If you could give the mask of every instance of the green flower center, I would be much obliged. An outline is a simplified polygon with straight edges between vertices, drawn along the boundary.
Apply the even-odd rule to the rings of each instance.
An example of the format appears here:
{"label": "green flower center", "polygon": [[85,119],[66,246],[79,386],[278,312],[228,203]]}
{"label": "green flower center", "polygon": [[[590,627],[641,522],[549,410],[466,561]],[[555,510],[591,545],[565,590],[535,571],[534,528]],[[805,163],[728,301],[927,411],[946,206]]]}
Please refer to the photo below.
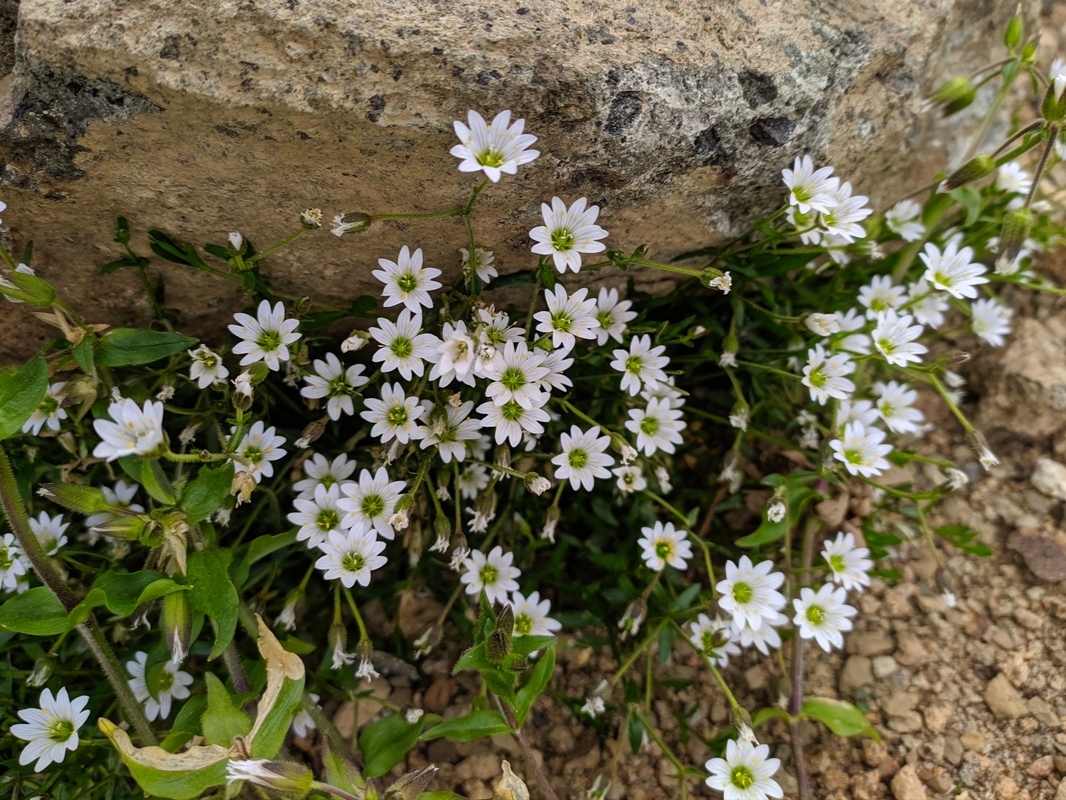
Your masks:
{"label": "green flower center", "polygon": [[887,302],[881,298],[875,297],[870,301],[870,308],[875,312],[880,312],[888,309],[889,307]]}
{"label": "green flower center", "polygon": [[498,346],[504,344],[506,340],[506,336],[504,331],[495,327],[489,326],[484,329],[485,336],[491,344]]}
{"label": "green flower center", "polygon": [[361,570],[365,567],[366,562],[364,558],[360,553],[354,552],[347,552],[342,559],[342,567],[345,571],[352,572],[357,572]]}
{"label": "green flower center", "polygon": [[846,570],[845,562],[843,556],[839,554],[833,554],[829,557],[828,562],[830,569],[835,573],[840,573]]}
{"label": "green flower center", "polygon": [[257,346],[265,352],[270,352],[275,350],[281,346],[282,342],[282,338],[280,332],[275,330],[263,330],[256,342]]}
{"label": "green flower center", "polygon": [[476,160],[479,165],[495,168],[501,167],[505,162],[504,155],[499,151],[488,147],[476,156]]}
{"label": "green flower center", "polygon": [[805,186],[801,185],[798,185],[792,188],[792,193],[798,202],[806,202],[811,198],[811,194]]}
{"label": "green flower center", "polygon": [[372,519],[382,514],[385,508],[385,499],[376,493],[363,498],[360,508],[366,518]]}
{"label": "green flower center", "polygon": [[44,416],[51,416],[59,409],[59,403],[57,399],[50,395],[46,395],[39,405],[37,410]]}
{"label": "green flower center", "polygon": [[509,367],[501,374],[500,383],[509,391],[514,392],[522,388],[528,382],[524,371],[516,367]]}
{"label": "green flower center", "polygon": [[952,286],[952,280],[950,276],[940,271],[934,272],[933,281],[934,283],[942,286]]}
{"label": "green flower center", "polygon": [[575,236],[571,230],[560,228],[552,231],[551,236],[551,242],[554,250],[561,252],[565,252],[573,249],[575,242]]}
{"label": "green flower center", "polygon": [[568,462],[571,468],[578,470],[583,469],[588,465],[589,461],[588,453],[583,449],[572,449],[568,455]]}
{"label": "green flower center", "polygon": [[413,343],[409,338],[403,337],[397,337],[390,345],[390,350],[398,359],[405,359],[411,356],[413,349]]}
{"label": "green flower center", "polygon": [[316,526],[323,531],[332,531],[338,527],[340,519],[339,513],[335,510],[331,509],[321,509],[316,519]]}
{"label": "green flower center", "polygon": [[644,365],[642,358],[638,356],[631,356],[626,360],[625,365],[626,371],[635,375],[638,375],[642,372]]}
{"label": "green flower center", "polygon": [[655,543],[654,551],[658,557],[663,560],[667,560],[672,557],[674,550],[673,543],[667,540],[660,540]]}
{"label": "green flower center", "polygon": [[409,271],[397,278],[396,283],[397,287],[404,293],[410,293],[416,290],[419,286],[419,280],[417,275]]}
{"label": "green flower center", "polygon": [[751,769],[743,765],[739,765],[732,768],[729,779],[731,784],[737,788],[745,790],[750,788],[755,782],[755,777]]}
{"label": "green flower center", "polygon": [[853,465],[859,465],[863,463],[862,453],[858,450],[854,449],[844,450],[844,456],[847,462]]}
{"label": "green flower center", "polygon": [[883,338],[878,340],[877,344],[880,350],[886,355],[892,354],[896,348],[892,341],[887,338]]}
{"label": "green flower center", "polygon": [[824,368],[820,366],[810,372],[808,379],[811,385],[816,388],[821,388],[826,384],[828,379],[824,372]]}
{"label": "green flower center", "polygon": [[754,595],[754,591],[750,584],[740,582],[734,584],[731,592],[732,596],[737,603],[743,605],[749,603],[752,599]]}
{"label": "green flower center", "polygon": [[827,615],[824,609],[818,606],[810,606],[806,613],[806,617],[813,625],[820,626],[825,622]]}
{"label": "green flower center", "polygon": [[522,636],[531,634],[533,627],[533,620],[528,614],[520,614],[514,618],[514,631],[516,635],[522,635]]}
{"label": "green flower center", "polygon": [[56,718],[46,728],[48,737],[55,742],[62,743],[68,741],[75,731],[73,723],[71,720]]}
{"label": "green flower center", "polygon": [[169,671],[165,669],[160,671],[158,681],[158,688],[157,690],[159,694],[165,693],[170,691],[174,684],[174,675]]}
{"label": "green flower center", "polygon": [[202,366],[207,369],[212,369],[217,365],[218,361],[216,357],[212,354],[201,354],[198,358]]}
{"label": "green flower center", "polygon": [[491,586],[495,584],[499,577],[499,572],[497,568],[486,563],[479,571],[479,577],[483,586]]}
{"label": "green flower center", "polygon": [[879,409],[883,417],[892,417],[895,412],[894,408],[892,404],[888,402],[882,402]]}
{"label": "green flower center", "polygon": [[573,318],[571,314],[565,311],[560,311],[552,315],[551,320],[552,326],[554,330],[562,332],[568,332],[573,325]]}
{"label": "green flower center", "polygon": [[258,465],[263,460],[264,454],[261,449],[253,445],[247,445],[241,454],[253,465]]}
{"label": "green flower center", "polygon": [[640,425],[641,432],[648,435],[654,435],[659,431],[660,423],[657,418],[650,416],[645,416]]}
{"label": "green flower center", "polygon": [[330,473],[325,474],[327,475],[322,476],[319,480],[322,486],[326,488],[327,490],[338,482],[338,479]]}
{"label": "green flower center", "polygon": [[353,390],[344,376],[339,376],[330,380],[328,387],[328,397],[335,397],[351,394]]}
{"label": "green flower center", "polygon": [[525,411],[515,400],[509,401],[500,408],[501,417],[508,422],[516,422],[522,419]]}
{"label": "green flower center", "polygon": [[386,414],[386,420],[392,427],[399,427],[405,425],[408,421],[409,415],[406,406],[398,405],[389,409]]}
{"label": "green flower center", "polygon": [[597,314],[597,319],[601,326],[606,330],[613,326],[615,322],[613,314],[608,311],[603,311]]}

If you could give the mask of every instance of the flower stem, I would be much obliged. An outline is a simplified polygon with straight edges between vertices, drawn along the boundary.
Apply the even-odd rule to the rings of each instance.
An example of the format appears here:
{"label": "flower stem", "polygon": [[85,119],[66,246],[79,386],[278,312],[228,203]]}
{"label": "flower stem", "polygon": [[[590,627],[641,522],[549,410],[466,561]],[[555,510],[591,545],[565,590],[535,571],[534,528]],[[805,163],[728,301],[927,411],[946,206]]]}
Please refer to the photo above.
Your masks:
{"label": "flower stem", "polygon": [[543,793],[547,800],[558,800],[558,797],[549,783],[539,763],[534,757],[529,744],[517,723],[516,718],[513,711],[497,697],[495,697],[496,703],[506,719],[512,730],[512,734],[521,746],[527,763],[532,770]]}

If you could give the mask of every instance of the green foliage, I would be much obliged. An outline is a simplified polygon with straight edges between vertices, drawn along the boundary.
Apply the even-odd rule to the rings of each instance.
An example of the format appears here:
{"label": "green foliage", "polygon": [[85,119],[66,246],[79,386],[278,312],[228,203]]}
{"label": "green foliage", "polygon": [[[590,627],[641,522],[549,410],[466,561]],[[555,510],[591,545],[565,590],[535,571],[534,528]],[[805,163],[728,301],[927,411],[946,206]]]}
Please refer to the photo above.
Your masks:
{"label": "green foliage", "polygon": [[252,727],[252,721],[239,709],[221,681],[211,673],[204,673],[207,687],[207,706],[202,717],[202,730],[206,744],[228,747],[237,736],[247,736]]}
{"label": "green foliage", "polygon": [[408,722],[403,714],[392,714],[372,723],[361,732],[358,738],[358,745],[364,761],[363,775],[367,778],[375,778],[387,773],[406,756],[407,752],[413,748],[419,740],[423,727],[423,717],[414,723]]}
{"label": "green foliage", "polygon": [[233,552],[220,548],[210,548],[191,554],[188,559],[189,601],[195,608],[208,616],[214,625],[216,637],[209,658],[213,659],[220,655],[233,638],[238,620],[240,598],[228,572]]}
{"label": "green foliage", "polygon": [[143,365],[149,364],[189,349],[197,344],[197,339],[169,331],[163,331],[119,328],[111,331],[100,338],[95,351],[95,362],[101,366],[113,367]]}
{"label": "green foliage", "polygon": [[10,367],[0,372],[0,440],[6,439],[18,433],[24,424],[41,403],[48,389],[48,369],[44,359],[39,353],[20,367]]}

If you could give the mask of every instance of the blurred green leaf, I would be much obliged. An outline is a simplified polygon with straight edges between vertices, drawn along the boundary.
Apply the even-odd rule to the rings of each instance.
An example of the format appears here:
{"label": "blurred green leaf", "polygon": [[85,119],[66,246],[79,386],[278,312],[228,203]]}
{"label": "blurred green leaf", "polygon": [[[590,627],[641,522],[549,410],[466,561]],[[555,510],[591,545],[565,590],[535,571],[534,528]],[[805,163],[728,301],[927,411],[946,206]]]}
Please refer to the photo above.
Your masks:
{"label": "blurred green leaf", "polygon": [[48,368],[44,358],[38,353],[20,367],[10,367],[0,372],[0,440],[6,439],[20,432],[22,427],[42,402],[48,390]]}

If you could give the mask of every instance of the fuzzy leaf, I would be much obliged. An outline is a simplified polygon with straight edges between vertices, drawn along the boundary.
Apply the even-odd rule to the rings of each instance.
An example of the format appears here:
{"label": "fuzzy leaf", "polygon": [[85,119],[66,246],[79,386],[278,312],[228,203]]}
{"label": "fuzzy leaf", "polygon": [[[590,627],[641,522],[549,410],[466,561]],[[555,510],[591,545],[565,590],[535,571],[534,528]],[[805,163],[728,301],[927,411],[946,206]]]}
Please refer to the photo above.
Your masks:
{"label": "fuzzy leaf", "polygon": [[187,578],[191,587],[188,598],[192,605],[212,619],[217,636],[208,659],[214,659],[221,653],[233,638],[238,618],[239,596],[228,573],[232,551],[220,548],[210,548],[189,554]]}
{"label": "fuzzy leaf", "polygon": [[118,328],[101,337],[96,353],[96,364],[112,367],[149,364],[195,346],[199,340],[173,332],[138,329]]}
{"label": "fuzzy leaf", "polygon": [[41,586],[13,596],[0,605],[0,629],[21,633],[39,636],[55,635],[66,631],[70,627],[66,610],[56,595],[47,587]]}
{"label": "fuzzy leaf", "polygon": [[422,728],[422,720],[410,724],[402,714],[395,714],[383,718],[367,726],[358,737],[359,748],[365,763],[363,773],[365,778],[374,778],[386,774],[397,764],[401,762],[409,750],[413,748],[418,741]]}
{"label": "fuzzy leaf", "polygon": [[202,467],[194,480],[187,485],[182,493],[180,504],[185,513],[189,524],[194,524],[206,519],[219,508],[229,495],[234,469],[232,462],[228,462],[218,467]]}
{"label": "fuzzy leaf", "polygon": [[20,367],[11,367],[0,372],[0,440],[6,439],[20,432],[22,427],[44,399],[48,388],[48,367],[43,357],[39,353]]}
{"label": "fuzzy leaf", "polygon": [[251,730],[252,722],[241,710],[234,705],[232,698],[221,681],[211,673],[205,673],[207,689],[207,708],[202,717],[202,729],[206,744],[227,747],[232,744],[237,736],[245,737]]}
{"label": "fuzzy leaf", "polygon": [[441,722],[422,733],[421,737],[422,741],[431,741],[442,737],[446,737],[455,741],[467,742],[500,733],[509,733],[511,729],[501,712],[493,710],[477,710],[463,716]]}
{"label": "fuzzy leaf", "polygon": [[517,693],[517,701],[515,708],[517,725],[520,729],[524,724],[534,702],[548,685],[554,669],[556,657],[554,646],[549,646],[534,667],[527,682]]}

